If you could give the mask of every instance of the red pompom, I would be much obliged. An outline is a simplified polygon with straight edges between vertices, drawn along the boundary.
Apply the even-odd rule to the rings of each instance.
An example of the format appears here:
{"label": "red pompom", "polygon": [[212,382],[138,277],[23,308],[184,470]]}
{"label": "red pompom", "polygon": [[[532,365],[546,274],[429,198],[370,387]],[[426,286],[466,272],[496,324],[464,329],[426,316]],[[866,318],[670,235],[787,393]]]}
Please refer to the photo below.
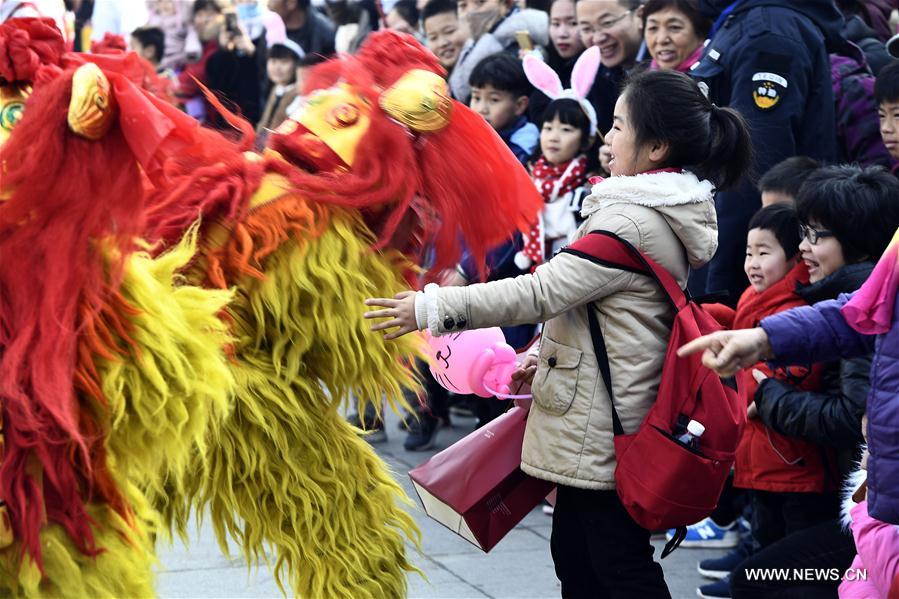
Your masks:
{"label": "red pompom", "polygon": [[0,24],[0,78],[10,82],[33,82],[39,69],[43,66],[54,65],[58,66],[65,49],[63,37],[52,19],[24,18],[16,18]]}
{"label": "red pompom", "polygon": [[127,50],[127,44],[123,36],[107,32],[101,41],[92,41],[91,46],[91,53],[96,54],[124,54]]}

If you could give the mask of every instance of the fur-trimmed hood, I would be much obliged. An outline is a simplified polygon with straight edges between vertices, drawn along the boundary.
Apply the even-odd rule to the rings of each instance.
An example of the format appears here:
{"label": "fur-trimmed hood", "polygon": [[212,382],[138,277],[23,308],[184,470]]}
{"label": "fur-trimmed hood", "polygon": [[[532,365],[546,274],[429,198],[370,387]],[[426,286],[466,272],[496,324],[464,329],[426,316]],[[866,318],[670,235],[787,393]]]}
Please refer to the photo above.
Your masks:
{"label": "fur-trimmed hood", "polygon": [[658,172],[627,176],[609,177],[594,185],[590,196],[585,198],[581,214],[586,218],[600,209],[619,203],[636,204],[654,209],[663,216],[684,247],[691,266],[697,268],[707,263],[715,253],[718,243],[718,229],[714,201],[714,187],[711,182],[699,179],[694,173],[685,172]]}

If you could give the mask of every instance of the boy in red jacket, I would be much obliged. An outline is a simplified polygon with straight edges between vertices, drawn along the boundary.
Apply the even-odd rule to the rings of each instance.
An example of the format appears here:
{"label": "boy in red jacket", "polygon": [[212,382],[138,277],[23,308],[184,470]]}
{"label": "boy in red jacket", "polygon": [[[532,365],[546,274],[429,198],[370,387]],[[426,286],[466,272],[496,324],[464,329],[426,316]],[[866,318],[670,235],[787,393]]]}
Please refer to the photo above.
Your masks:
{"label": "boy in red jacket", "polygon": [[[829,473],[836,471],[831,451],[805,440],[780,434],[760,421],[753,400],[759,381],[766,377],[782,378],[800,389],[811,390],[819,385],[820,367],[778,369],[773,371],[763,362],[738,373],[741,392],[747,399],[749,420],[737,451],[734,486],[753,489],[752,533],[756,549],[767,546],[786,535],[834,516],[836,481]],[[762,209],[750,220],[744,269],[751,284],[740,298],[734,320],[734,329],[756,327],[762,318],[806,303],[796,293],[797,284],[808,284],[808,269],[799,259],[799,221],[793,205],[777,204]]]}

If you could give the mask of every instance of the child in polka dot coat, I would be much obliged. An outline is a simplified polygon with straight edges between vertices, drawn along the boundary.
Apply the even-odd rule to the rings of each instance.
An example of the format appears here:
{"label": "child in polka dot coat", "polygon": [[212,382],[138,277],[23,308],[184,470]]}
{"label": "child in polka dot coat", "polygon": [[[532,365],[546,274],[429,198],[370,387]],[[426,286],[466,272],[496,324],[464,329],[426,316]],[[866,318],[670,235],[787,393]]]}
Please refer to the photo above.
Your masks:
{"label": "child in polka dot coat", "polygon": [[[540,150],[538,159],[530,165],[531,175],[545,202],[544,208],[537,221],[525,236],[523,249],[515,256],[516,264],[521,270],[533,270],[567,244],[581,221],[580,212],[583,200],[589,193],[588,174],[597,165],[595,147],[597,136],[595,110],[575,89],[562,90],[558,78],[546,64],[532,56],[527,56],[524,61],[525,71],[532,83],[553,99],[544,112],[540,126]],[[575,70],[586,71],[593,53],[588,50],[586,60],[580,60]],[[583,86],[588,90],[592,80],[591,72],[585,72]]]}

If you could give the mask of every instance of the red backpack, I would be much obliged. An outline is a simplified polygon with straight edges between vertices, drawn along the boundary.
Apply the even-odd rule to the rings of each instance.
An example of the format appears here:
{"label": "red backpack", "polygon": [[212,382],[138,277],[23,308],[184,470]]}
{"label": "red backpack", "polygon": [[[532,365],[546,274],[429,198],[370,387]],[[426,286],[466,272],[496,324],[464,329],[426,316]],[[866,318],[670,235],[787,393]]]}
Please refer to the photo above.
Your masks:
{"label": "red backpack", "polygon": [[[594,231],[562,250],[598,262],[606,266],[650,276],[660,284],[675,310],[675,314],[657,398],[635,434],[624,434],[615,406],[606,346],[594,310],[588,306],[588,318],[599,368],[612,404],[614,443],[617,460],[615,475],[617,493],[628,512],[637,523],[649,530],[678,529],[677,534],[665,547],[661,557],[666,556],[678,546],[686,533],[686,526],[709,516],[716,506],[727,477],[734,463],[736,450],[746,419],[746,406],[738,394],[735,378],[722,379],[701,365],[700,354],[682,358],[677,356],[677,349],[688,342],[722,328],[714,319],[688,298],[669,272],[623,239],[608,231]],[[695,448],[678,440],[690,419],[700,422],[706,428]]]}

